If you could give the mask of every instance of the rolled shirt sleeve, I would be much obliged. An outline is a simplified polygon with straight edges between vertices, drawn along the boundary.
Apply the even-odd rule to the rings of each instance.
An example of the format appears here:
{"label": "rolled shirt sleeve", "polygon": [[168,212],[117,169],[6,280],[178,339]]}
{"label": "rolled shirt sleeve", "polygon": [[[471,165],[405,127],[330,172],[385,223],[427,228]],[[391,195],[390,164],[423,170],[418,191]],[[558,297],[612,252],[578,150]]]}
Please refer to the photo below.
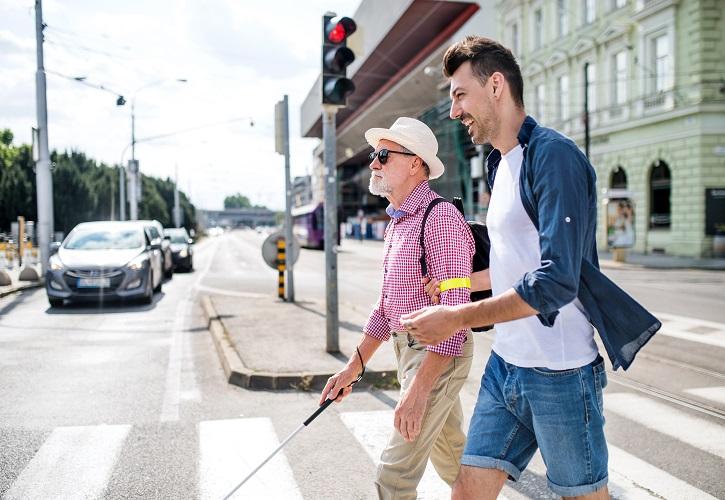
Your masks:
{"label": "rolled shirt sleeve", "polygon": [[363,330],[365,334],[384,342],[390,338],[390,329],[388,321],[385,317],[382,310],[382,298],[379,298],[378,302],[371,312]]}
{"label": "rolled shirt sleeve", "polygon": [[539,146],[539,151],[529,151],[532,193],[533,199],[537,200],[538,231],[540,240],[541,264],[538,269],[526,273],[513,287],[523,300],[539,312],[538,318],[545,326],[552,326],[560,308],[572,302],[577,296],[586,231],[590,224],[588,219],[592,203],[596,203],[596,195],[592,200],[592,192],[595,181],[593,171],[586,159],[575,145],[565,140],[547,142]]}

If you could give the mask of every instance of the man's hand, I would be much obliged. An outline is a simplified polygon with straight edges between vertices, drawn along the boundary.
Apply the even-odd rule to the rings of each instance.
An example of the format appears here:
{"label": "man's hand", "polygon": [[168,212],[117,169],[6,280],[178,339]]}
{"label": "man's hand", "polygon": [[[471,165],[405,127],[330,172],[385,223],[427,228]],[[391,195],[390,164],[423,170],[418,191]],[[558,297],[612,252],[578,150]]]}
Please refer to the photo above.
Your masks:
{"label": "man's hand", "polygon": [[440,303],[440,293],[439,282],[436,278],[422,277],[421,281],[424,286],[425,291],[430,297],[432,303],[436,305]]}
{"label": "man's hand", "polygon": [[329,378],[320,396],[319,404],[324,403],[326,399],[333,399],[338,403],[340,402],[352,392],[351,384],[358,378],[358,374],[353,367],[347,366],[345,368]]}
{"label": "man's hand", "polygon": [[403,327],[420,343],[424,345],[435,345],[449,338],[458,330],[463,329],[459,324],[459,316],[455,311],[455,306],[432,306],[401,316],[400,320]]}
{"label": "man's hand", "polygon": [[406,441],[411,442],[417,438],[421,431],[423,418],[427,405],[428,391],[424,394],[420,391],[410,387],[403,395],[396,407],[395,412],[394,426]]}

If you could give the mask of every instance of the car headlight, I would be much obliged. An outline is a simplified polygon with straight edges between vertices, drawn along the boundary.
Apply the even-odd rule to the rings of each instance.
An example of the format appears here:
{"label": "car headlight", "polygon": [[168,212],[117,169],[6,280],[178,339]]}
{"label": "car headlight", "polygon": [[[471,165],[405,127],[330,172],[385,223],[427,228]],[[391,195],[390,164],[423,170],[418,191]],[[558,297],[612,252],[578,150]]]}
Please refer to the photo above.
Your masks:
{"label": "car headlight", "polygon": [[186,258],[188,256],[188,252],[187,249],[183,249],[179,252],[179,256],[182,258]]}
{"label": "car headlight", "polygon": [[142,254],[133,259],[127,264],[126,268],[133,270],[141,270],[148,261],[148,258]]}
{"label": "car headlight", "polygon": [[54,255],[50,257],[49,262],[49,266],[51,270],[56,271],[63,270],[64,266],[60,259],[57,255]]}

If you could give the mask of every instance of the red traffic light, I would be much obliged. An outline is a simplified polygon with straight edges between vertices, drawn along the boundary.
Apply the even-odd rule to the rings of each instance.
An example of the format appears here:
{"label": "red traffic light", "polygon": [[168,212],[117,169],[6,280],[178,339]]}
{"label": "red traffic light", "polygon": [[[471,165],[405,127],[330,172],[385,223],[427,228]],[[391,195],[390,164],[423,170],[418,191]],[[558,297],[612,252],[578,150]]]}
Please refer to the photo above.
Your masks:
{"label": "red traffic light", "polygon": [[356,31],[356,23],[350,17],[336,17],[329,21],[326,27],[326,36],[328,41],[332,43],[337,44],[344,42],[350,35]]}

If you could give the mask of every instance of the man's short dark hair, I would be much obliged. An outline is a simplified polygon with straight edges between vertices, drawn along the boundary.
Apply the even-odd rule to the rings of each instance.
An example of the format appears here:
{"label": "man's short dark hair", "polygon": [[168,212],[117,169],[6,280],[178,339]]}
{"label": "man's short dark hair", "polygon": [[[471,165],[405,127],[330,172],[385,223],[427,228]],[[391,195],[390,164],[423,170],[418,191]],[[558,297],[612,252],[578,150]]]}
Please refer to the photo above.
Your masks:
{"label": "man's short dark hair", "polygon": [[513,100],[517,106],[523,108],[523,81],[520,69],[512,52],[501,44],[489,38],[478,36],[468,36],[447,49],[443,59],[443,72],[446,77],[450,78],[460,66],[466,62],[470,61],[473,74],[477,76],[484,86],[490,75],[497,71],[503,74],[509,86]]}

